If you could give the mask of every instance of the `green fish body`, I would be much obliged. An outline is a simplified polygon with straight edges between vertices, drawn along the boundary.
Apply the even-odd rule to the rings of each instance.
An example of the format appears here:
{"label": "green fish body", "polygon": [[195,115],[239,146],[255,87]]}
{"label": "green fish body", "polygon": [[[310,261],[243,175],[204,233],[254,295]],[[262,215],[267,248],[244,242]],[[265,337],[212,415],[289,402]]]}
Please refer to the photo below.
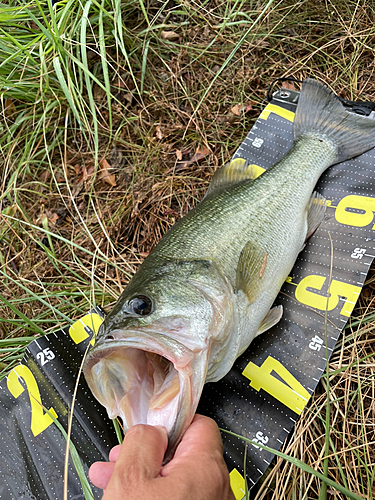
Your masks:
{"label": "green fish body", "polygon": [[237,357],[244,352],[255,337],[272,327],[282,317],[282,307],[272,305],[307,238],[315,231],[324,216],[325,200],[313,190],[320,176],[331,165],[358,155],[375,146],[375,121],[348,113],[339,101],[325,86],[309,78],[303,85],[294,121],[294,144],[284,158],[258,177],[252,167],[237,158],[217,171],[203,200],[169,230],[143,263],[104,322],[85,363],[84,372],[89,386],[96,397],[107,409],[110,417],[121,416],[125,430],[138,423],[165,426],[170,434],[166,460],[170,459],[178,443],[193,417],[205,382],[218,381],[229,371]]}

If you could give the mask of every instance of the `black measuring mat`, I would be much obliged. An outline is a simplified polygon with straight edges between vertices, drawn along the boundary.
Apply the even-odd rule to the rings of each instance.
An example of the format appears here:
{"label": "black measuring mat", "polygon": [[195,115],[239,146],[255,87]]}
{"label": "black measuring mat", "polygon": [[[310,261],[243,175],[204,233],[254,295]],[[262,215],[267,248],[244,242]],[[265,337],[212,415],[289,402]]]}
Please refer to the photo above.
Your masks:
{"label": "black measuring mat", "polygon": [[[215,419],[219,426],[274,449],[279,449],[288,436],[319,381],[338,338],[353,310],[375,254],[374,214],[375,210],[374,185],[375,150],[372,150],[356,158],[330,167],[320,179],[315,189],[325,197],[327,206],[324,220],[301,253],[274,304],[283,306],[283,317],[278,324],[254,340],[245,353],[238,359],[230,372],[219,382],[205,385],[198,411]],[[299,92],[282,89],[275,93],[271,102],[263,111],[251,131],[236,152],[233,158],[244,158],[248,164],[257,165],[260,174],[284,156],[293,143],[293,121]],[[237,500],[241,499],[245,492],[244,471],[244,442],[223,432],[225,456],[231,476],[231,483]],[[248,448],[246,470],[249,489],[255,485],[273,459],[273,455],[254,444]]]}

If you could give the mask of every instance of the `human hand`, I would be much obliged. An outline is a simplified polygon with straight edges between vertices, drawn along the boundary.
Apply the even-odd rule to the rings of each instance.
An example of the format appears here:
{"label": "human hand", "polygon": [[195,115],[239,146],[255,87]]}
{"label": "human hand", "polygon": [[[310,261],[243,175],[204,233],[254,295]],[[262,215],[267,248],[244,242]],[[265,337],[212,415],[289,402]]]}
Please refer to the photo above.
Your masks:
{"label": "human hand", "polygon": [[223,456],[223,448],[219,430],[216,424],[212,419],[196,414],[192,423],[185,433],[171,461],[162,468],[162,462],[167,446],[167,434],[165,428],[142,425],[137,425],[129,429],[125,436],[123,444],[113,448],[110,453],[110,462],[97,462],[92,465],[89,472],[90,479],[95,486],[105,490],[102,500],[137,500],[141,498],[145,500],[220,500],[235,500],[230,487],[229,476]]}

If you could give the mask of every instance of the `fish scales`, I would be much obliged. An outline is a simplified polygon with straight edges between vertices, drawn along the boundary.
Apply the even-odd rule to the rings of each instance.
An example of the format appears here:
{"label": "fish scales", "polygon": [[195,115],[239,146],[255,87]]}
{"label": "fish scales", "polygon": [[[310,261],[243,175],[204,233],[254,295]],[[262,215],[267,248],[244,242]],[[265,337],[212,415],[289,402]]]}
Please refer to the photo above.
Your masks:
{"label": "fish scales", "polygon": [[[318,139],[304,139],[293,146],[292,150],[279,162],[269,169],[266,175],[224,188],[220,193],[213,193],[199,204],[182,219],[165,235],[156,248],[157,251],[149,256],[148,266],[153,266],[165,258],[188,259],[200,259],[204,258],[218,262],[224,274],[234,283],[236,275],[236,268],[241,250],[248,240],[258,241],[267,250],[267,243],[271,238],[273,254],[279,252],[278,257],[284,257],[283,246],[293,244],[299,252],[307,235],[305,225],[301,223],[313,188],[323,171],[334,162],[335,152],[333,146],[322,142]],[[276,213],[283,213],[283,218],[275,219]],[[296,261],[294,256],[286,262],[289,268],[289,260]]]}
{"label": "fish scales", "polygon": [[295,116],[293,146],[281,160],[257,178],[251,165],[235,160],[215,172],[205,197],[196,207],[170,229],[142,264],[101,326],[94,347],[90,350],[83,368],[86,379],[94,395],[106,407],[110,417],[121,416],[125,430],[139,423],[162,425],[167,428],[169,441],[165,461],[170,460],[183,434],[193,418],[205,382],[219,380],[229,371],[237,357],[247,348],[256,336],[265,332],[278,322],[282,315],[282,307],[274,303],[278,293],[306,240],[316,229],[324,216],[325,199],[313,190],[317,180],[329,166],[360,154],[375,146],[375,123],[371,119],[348,113],[336,97],[323,84],[308,78],[303,84]]}

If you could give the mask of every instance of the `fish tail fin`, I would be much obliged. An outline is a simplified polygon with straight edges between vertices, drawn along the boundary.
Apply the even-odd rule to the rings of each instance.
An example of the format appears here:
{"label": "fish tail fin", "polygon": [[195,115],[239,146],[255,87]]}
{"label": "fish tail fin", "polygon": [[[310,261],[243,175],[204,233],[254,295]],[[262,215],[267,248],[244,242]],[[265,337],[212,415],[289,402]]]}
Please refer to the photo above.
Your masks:
{"label": "fish tail fin", "polygon": [[294,139],[296,140],[302,136],[315,133],[327,139],[337,147],[337,161],[340,162],[352,158],[361,154],[374,147],[375,147],[375,120],[363,116],[348,112],[339,100],[326,86],[315,80],[309,78],[304,81],[299,99],[294,122]]}

